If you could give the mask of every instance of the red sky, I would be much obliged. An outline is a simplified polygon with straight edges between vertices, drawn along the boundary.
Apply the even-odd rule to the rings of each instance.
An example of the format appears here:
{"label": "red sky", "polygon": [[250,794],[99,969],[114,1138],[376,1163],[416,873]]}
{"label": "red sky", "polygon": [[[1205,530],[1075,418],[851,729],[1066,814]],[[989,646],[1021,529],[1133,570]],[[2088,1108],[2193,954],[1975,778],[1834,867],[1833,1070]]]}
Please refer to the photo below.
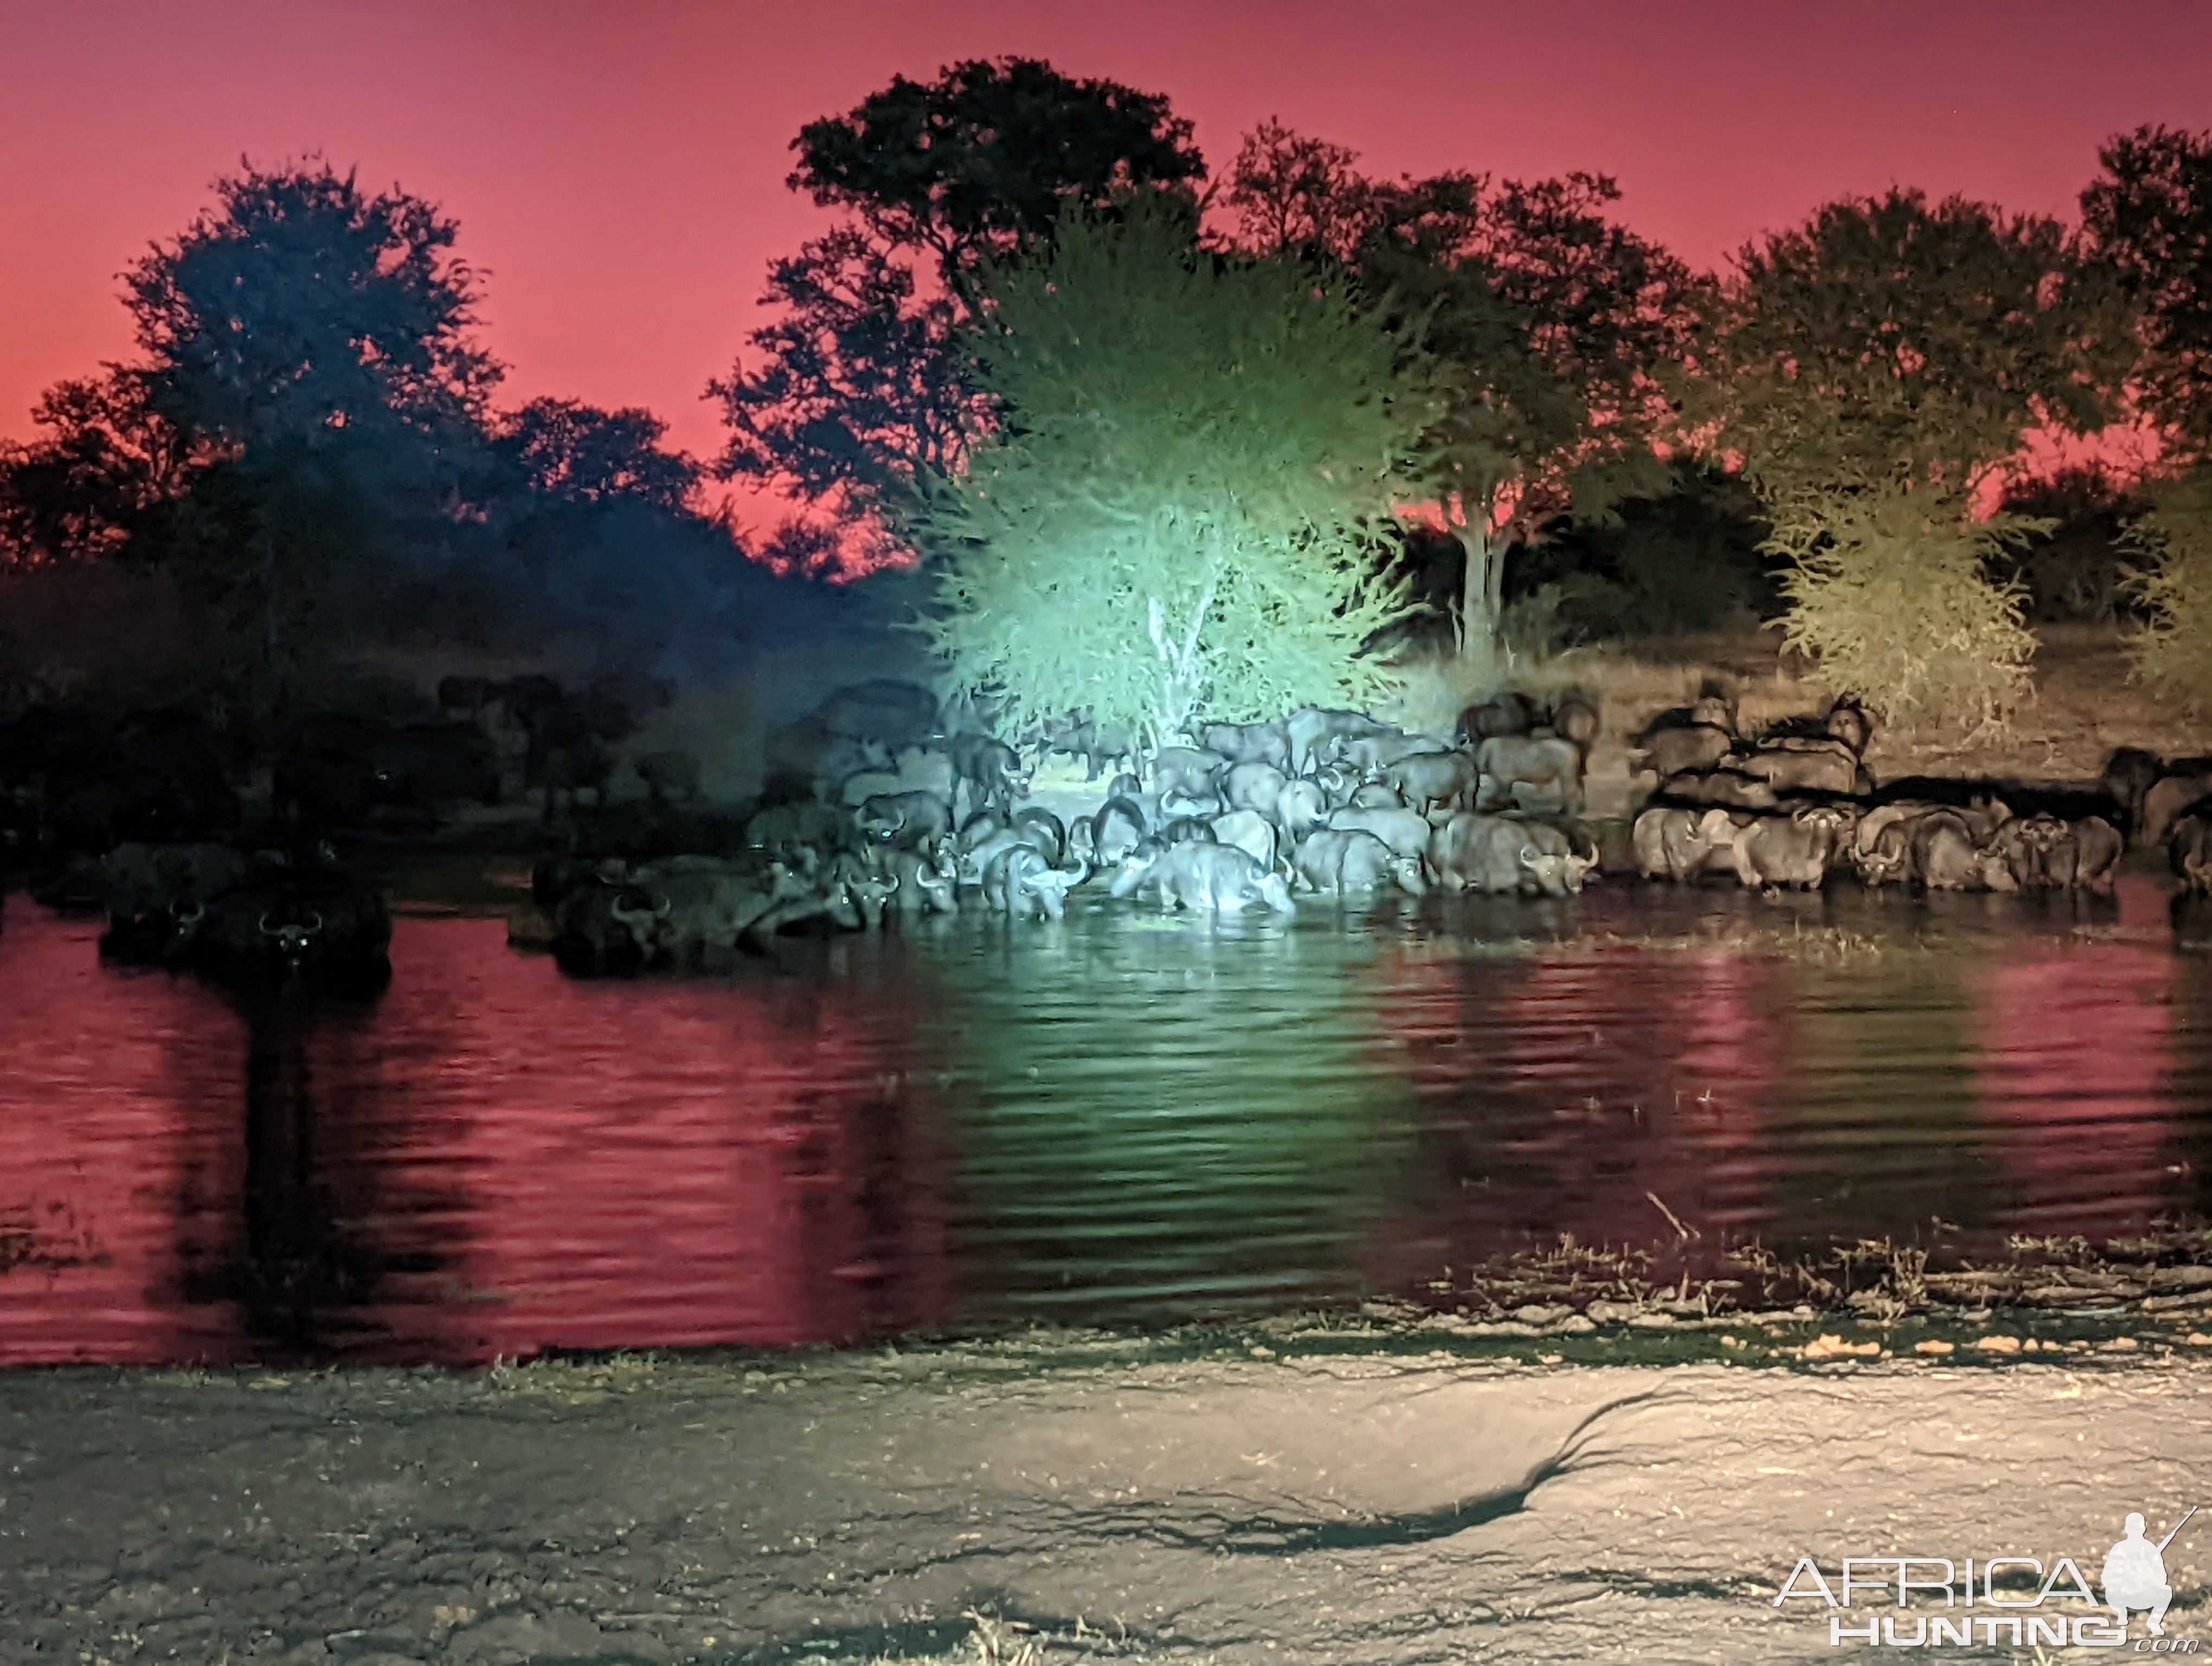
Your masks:
{"label": "red sky", "polygon": [[114,275],[150,240],[180,228],[241,154],[264,164],[317,149],[379,186],[397,181],[459,218],[464,255],[488,273],[487,339],[510,367],[508,400],[554,392],[658,410],[682,445],[711,453],[720,433],[702,386],[728,366],[751,325],[766,264],[823,222],[783,186],[790,140],[804,120],[849,107],[896,72],[925,78],[953,58],[1019,52],[1169,94],[1217,167],[1265,116],[1353,146],[1380,173],[1467,167],[1524,177],[1584,167],[1618,176],[1630,222],[1704,264],[1830,197],[1904,183],[2039,211],[2069,212],[2103,136],[2147,121],[2212,128],[2212,7],[2199,0],[2113,3],[1775,0],[1462,3],[696,3],[681,0],[0,0],[0,434],[22,435],[38,390],[128,348]]}

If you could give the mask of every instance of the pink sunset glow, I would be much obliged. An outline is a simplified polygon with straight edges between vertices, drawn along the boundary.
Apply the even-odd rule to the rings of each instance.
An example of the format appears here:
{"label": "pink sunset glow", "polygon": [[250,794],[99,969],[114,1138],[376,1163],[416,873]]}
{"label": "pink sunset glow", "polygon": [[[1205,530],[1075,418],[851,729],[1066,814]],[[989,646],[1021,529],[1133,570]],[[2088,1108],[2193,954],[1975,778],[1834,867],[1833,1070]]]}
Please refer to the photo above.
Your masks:
{"label": "pink sunset glow", "polygon": [[2096,11],[2058,3],[1923,7],[1891,1],[1829,10],[1727,3],[1670,9],[1607,3],[1542,10],[1499,5],[1109,7],[848,3],[806,9],[678,3],[647,8],[495,0],[460,8],[405,0],[369,8],[257,0],[218,6],[116,1],[9,9],[0,20],[0,435],[23,435],[39,391],[129,349],[114,276],[153,240],[173,234],[206,201],[210,180],[247,157],[265,164],[313,152],[434,199],[461,222],[463,255],[486,274],[485,340],[510,367],[507,400],[552,393],[656,410],[684,447],[711,455],[721,430],[701,390],[741,349],[770,258],[793,250],[826,218],[782,184],[801,123],[850,106],[897,73],[924,78],[958,58],[1022,53],[1168,94],[1218,169],[1266,116],[1357,148],[1368,168],[1387,173],[1464,167],[1525,177],[1585,167],[1617,175],[1630,222],[1703,265],[1831,197],[1901,183],[2069,216],[2104,137],[2144,122],[2212,126],[2212,11],[2172,0]]}

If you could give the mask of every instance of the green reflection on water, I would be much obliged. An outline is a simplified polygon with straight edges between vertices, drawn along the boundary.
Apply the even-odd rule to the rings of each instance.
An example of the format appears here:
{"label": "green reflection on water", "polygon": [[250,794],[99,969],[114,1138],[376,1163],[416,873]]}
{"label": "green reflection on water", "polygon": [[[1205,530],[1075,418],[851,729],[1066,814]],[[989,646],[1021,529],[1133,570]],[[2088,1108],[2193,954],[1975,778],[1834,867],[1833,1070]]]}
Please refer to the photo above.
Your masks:
{"label": "green reflection on water", "polygon": [[1365,933],[1119,910],[1078,915],[1064,925],[998,935],[976,951],[989,971],[945,995],[944,1055],[963,1146],[960,1254],[1004,1304],[1059,1320],[1130,1316],[1199,1316],[1345,1290],[1360,1239],[1388,1219],[1410,1158],[1413,1095],[1370,984],[1358,975],[1378,945]]}

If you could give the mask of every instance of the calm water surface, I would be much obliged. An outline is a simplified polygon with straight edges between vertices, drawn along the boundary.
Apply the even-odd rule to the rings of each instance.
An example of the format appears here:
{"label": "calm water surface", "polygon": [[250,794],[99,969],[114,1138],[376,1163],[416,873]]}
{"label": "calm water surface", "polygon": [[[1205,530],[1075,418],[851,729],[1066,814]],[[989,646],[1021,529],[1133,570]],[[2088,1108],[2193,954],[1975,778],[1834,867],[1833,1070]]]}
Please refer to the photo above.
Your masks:
{"label": "calm water surface", "polygon": [[1294,922],[1176,921],[1083,896],[1066,924],[1012,929],[966,916],[932,933],[791,945],[784,969],[728,981],[581,983],[508,946],[498,918],[404,917],[396,927],[392,989],[373,1006],[239,1002],[189,979],[101,965],[97,927],[10,899],[0,948],[0,1361],[478,1360],[557,1349],[799,1344],[1046,1321],[1146,1323],[1413,1292],[1498,1251],[1556,1241],[1681,1246],[1654,1198],[1698,1233],[1692,1258],[1754,1237],[1783,1251],[1873,1236],[1995,1243],[2008,1233],[2116,1235],[2212,1201],[2212,958],[2181,940],[2156,885],[2137,879],[2095,909],[1965,897],[1929,904],[1845,891],[1788,901],[1607,885],[1570,903],[1474,903],[1348,916],[1309,906]]}

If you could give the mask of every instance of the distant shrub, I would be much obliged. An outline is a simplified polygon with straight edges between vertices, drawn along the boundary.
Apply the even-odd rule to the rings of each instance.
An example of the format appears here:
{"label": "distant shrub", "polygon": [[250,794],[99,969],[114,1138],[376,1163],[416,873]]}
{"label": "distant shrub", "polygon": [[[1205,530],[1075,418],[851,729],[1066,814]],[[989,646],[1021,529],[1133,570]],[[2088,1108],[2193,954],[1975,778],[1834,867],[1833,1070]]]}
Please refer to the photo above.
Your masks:
{"label": "distant shrub", "polygon": [[2212,708],[2212,471],[2202,471],[2153,492],[2153,509],[2130,525],[2125,540],[2148,564],[2128,569],[2125,589],[2142,606],[2146,620],[2126,641],[2136,678],[2198,711]]}
{"label": "distant shrub", "polygon": [[1818,660],[1823,680],[1901,726],[1954,717],[1972,727],[1997,724],[2027,693],[2035,638],[2022,623],[2027,593],[2020,583],[1990,577],[1990,561],[2045,530],[2050,523],[2003,514],[1978,524],[1960,514],[1954,501],[1925,489],[1809,493],[1778,506],[1767,550],[1795,563],[1783,580],[1784,643]]}

